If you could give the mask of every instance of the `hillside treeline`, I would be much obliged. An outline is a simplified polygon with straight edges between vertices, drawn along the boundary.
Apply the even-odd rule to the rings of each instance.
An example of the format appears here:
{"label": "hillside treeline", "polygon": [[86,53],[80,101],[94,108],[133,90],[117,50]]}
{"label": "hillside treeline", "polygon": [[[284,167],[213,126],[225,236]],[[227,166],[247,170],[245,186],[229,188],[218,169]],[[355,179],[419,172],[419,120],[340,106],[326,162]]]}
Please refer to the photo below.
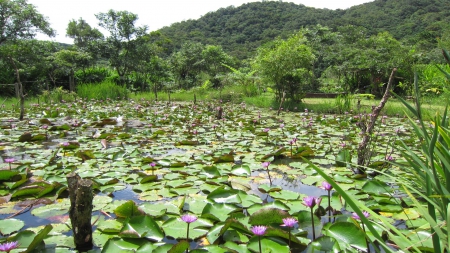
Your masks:
{"label": "hillside treeline", "polygon": [[[74,45],[63,45],[47,41],[37,41],[33,39],[37,30],[51,35],[52,31],[48,23],[26,0],[7,0],[0,3],[1,12],[13,22],[2,23],[2,37],[0,47],[0,82],[4,84],[21,83],[26,94],[35,95],[61,86],[75,93],[79,84],[110,82],[126,88],[131,91],[163,91],[188,90],[193,88],[220,89],[227,85],[233,85],[246,96],[251,96],[269,88],[273,89],[278,99],[286,92],[288,99],[299,101],[305,92],[341,92],[381,94],[390,72],[395,67],[399,69],[395,83],[396,93],[410,95],[415,70],[424,73],[422,91],[437,94],[445,93],[447,82],[439,77],[439,67],[444,68],[439,50],[450,45],[449,20],[449,2],[436,0],[379,0],[343,10],[316,9],[290,3],[265,1],[245,4],[239,7],[226,7],[206,14],[200,19],[181,22],[154,32],[149,32],[147,26],[136,27],[137,15],[129,12],[112,10],[96,15],[100,26],[110,33],[105,35],[81,18],[69,22],[66,35],[74,39]],[[17,86],[2,86],[2,95],[20,95]],[[16,11],[21,8],[31,8],[40,19]]]}

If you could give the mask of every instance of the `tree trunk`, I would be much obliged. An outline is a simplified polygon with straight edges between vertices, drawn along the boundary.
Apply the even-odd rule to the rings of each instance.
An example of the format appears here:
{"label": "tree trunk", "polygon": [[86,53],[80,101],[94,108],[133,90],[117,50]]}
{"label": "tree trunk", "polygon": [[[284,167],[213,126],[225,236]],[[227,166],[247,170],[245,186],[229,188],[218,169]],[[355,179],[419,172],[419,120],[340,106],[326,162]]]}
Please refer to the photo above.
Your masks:
{"label": "tree trunk", "polygon": [[92,235],[92,228],[91,221],[93,205],[92,203],[93,199],[93,194],[92,190],[93,182],[88,179],[81,179],[77,173],[69,173],[67,177],[69,192],[69,196],[71,204],[69,212],[76,249],[82,252],[87,251],[93,248]]}
{"label": "tree trunk", "polygon": [[75,87],[74,80],[74,70],[72,69],[70,70],[69,81],[69,88],[70,92],[74,92]]}
{"label": "tree trunk", "polygon": [[23,120],[24,118],[24,102],[25,96],[23,93],[23,86],[20,79],[20,74],[16,64],[15,63],[13,58],[12,57],[8,57],[9,60],[13,66],[16,75],[17,83],[15,86],[16,92],[16,94],[20,100],[20,113],[19,120]]}
{"label": "tree trunk", "polygon": [[277,112],[277,116],[279,116],[280,112],[282,109],[283,104],[285,100],[285,98],[286,92],[283,92],[283,96],[282,96],[279,108]]}
{"label": "tree trunk", "polygon": [[369,122],[367,124],[364,122],[359,122],[359,126],[362,131],[363,138],[360,144],[359,144],[357,152],[358,154],[357,164],[358,166],[354,172],[357,174],[365,174],[365,167],[367,167],[370,160],[369,154],[371,153],[368,146],[369,146],[371,141],[371,137],[377,118],[384,106],[388,100],[390,95],[389,95],[397,68],[394,68],[391,73],[385,92],[378,106],[374,107],[371,114]]}

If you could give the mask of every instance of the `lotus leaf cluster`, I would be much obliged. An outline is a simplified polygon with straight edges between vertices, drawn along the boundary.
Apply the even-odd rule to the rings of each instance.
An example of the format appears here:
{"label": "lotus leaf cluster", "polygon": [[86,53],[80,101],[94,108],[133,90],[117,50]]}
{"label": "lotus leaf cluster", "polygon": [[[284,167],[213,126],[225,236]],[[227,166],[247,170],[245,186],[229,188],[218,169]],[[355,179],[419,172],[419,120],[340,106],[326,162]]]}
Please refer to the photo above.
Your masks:
{"label": "lotus leaf cluster", "polygon": [[[60,252],[75,252],[68,213],[70,206],[67,189],[66,175],[73,172],[94,182],[93,239],[95,252],[185,252],[188,248],[192,252],[259,252],[259,242],[264,252],[311,252],[315,250],[356,252],[367,249],[366,238],[373,248],[371,232],[364,233],[360,221],[352,218],[352,210],[328,184],[322,184],[325,180],[310,164],[318,166],[347,192],[410,236],[422,236],[424,248],[430,245],[426,232],[416,233],[414,229],[425,224],[406,194],[395,185],[391,177],[380,173],[374,178],[370,169],[363,175],[354,175],[351,169],[355,160],[357,146],[361,139],[357,123],[369,117],[362,111],[336,115],[319,114],[309,111],[283,111],[278,116],[276,110],[259,110],[245,105],[220,102],[204,102],[192,103],[147,101],[79,100],[73,103],[38,104],[27,108],[26,121],[16,121],[14,116],[18,113],[15,108],[0,108],[0,243],[17,241],[20,250],[40,248],[56,249]],[[405,118],[384,118],[377,127],[371,158],[371,168],[379,172],[409,177],[393,165],[393,161],[401,162],[402,157],[392,148],[401,141],[414,148],[418,145]],[[311,216],[312,208],[302,205],[303,199],[309,196],[320,198]],[[189,222],[189,243],[187,239],[186,222]],[[195,218],[185,221],[187,212]],[[369,220],[376,226],[377,221],[370,216]],[[264,234],[254,230],[265,227]],[[218,109],[224,111],[219,119]]]}

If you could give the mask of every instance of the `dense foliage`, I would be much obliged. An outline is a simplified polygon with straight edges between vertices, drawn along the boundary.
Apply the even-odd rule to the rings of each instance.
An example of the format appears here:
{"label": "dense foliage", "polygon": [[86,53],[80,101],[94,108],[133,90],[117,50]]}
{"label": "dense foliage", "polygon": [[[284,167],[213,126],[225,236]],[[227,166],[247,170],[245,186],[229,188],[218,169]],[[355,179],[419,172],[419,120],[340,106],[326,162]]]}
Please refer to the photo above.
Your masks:
{"label": "dense foliage", "polygon": [[343,10],[317,9],[296,4],[275,1],[257,2],[248,3],[238,7],[231,6],[208,13],[198,20],[189,20],[177,23],[160,30],[163,35],[168,37],[172,42],[172,50],[179,48],[185,41],[193,41],[205,44],[219,44],[232,55],[242,59],[251,56],[259,46],[279,36],[285,38],[303,28],[319,24],[330,27],[334,30],[340,27],[348,25],[360,26],[366,28],[370,36],[386,31],[392,34],[397,40],[406,40],[411,44],[419,44],[424,47],[436,44],[436,38],[442,36],[443,31],[449,28],[450,18],[450,2],[443,0],[377,0]]}
{"label": "dense foliage", "polygon": [[[402,95],[411,95],[414,69],[426,74],[426,84],[421,87],[425,94],[436,96],[447,93],[447,81],[439,77],[439,72],[435,65],[443,63],[439,56],[439,48],[450,44],[450,34],[448,30],[448,3],[444,1],[376,1],[343,10],[316,9],[290,3],[270,1],[248,3],[238,7],[232,6],[208,13],[200,19],[181,22],[149,34],[146,26],[139,27],[135,25],[139,17],[127,11],[115,10],[96,14],[99,26],[109,32],[104,36],[98,28],[91,26],[81,17],[77,20],[69,21],[66,35],[74,39],[74,45],[66,46],[51,42],[38,42],[32,40],[34,33],[40,31],[51,35],[52,31],[42,16],[36,15],[37,21],[25,15],[14,14],[19,9],[35,11],[33,6],[22,0],[3,1],[5,13],[16,15],[16,20],[22,19],[28,26],[10,41],[25,41],[16,58],[16,72],[7,57],[8,52],[15,52],[3,46],[2,71],[0,77],[3,83],[15,83],[19,72],[26,94],[35,95],[61,86],[71,91],[77,91],[77,86],[83,84],[114,83],[134,92],[152,91],[156,97],[159,91],[221,89],[228,85],[243,84],[243,96],[252,96],[270,88],[275,91],[278,99],[286,91],[288,100],[299,101],[305,92],[343,92],[372,94],[378,96],[384,92],[389,73],[395,66],[398,70],[395,81],[395,91]],[[11,86],[7,86],[3,94],[11,96],[19,92]]]}

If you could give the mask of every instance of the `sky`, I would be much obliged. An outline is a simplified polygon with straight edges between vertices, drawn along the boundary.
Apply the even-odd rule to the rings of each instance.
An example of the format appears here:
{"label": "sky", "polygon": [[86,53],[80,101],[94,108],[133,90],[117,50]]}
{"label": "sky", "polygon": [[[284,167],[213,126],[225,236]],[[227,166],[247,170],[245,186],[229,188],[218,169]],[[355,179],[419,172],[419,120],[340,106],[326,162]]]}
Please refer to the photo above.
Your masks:
{"label": "sky", "polygon": [[[197,19],[206,14],[229,6],[233,6],[237,7],[245,3],[258,1],[246,0],[230,0],[226,1],[214,0],[162,0],[158,1],[148,0],[28,0],[28,3],[33,4],[39,12],[48,18],[52,28],[56,30],[58,36],[51,38],[40,34],[37,38],[44,40],[51,40],[64,43],[72,44],[73,40],[65,36],[67,25],[72,20],[77,20],[81,17],[85,20],[93,27],[98,28],[98,21],[93,14],[104,13],[111,9],[118,11],[128,11],[138,15],[139,19],[137,23],[138,26],[147,25],[150,31],[154,31],[177,22],[193,19]],[[297,4],[302,4],[309,7],[335,9],[346,9],[352,6],[374,1],[372,0],[282,0],[285,2],[293,2]]]}

